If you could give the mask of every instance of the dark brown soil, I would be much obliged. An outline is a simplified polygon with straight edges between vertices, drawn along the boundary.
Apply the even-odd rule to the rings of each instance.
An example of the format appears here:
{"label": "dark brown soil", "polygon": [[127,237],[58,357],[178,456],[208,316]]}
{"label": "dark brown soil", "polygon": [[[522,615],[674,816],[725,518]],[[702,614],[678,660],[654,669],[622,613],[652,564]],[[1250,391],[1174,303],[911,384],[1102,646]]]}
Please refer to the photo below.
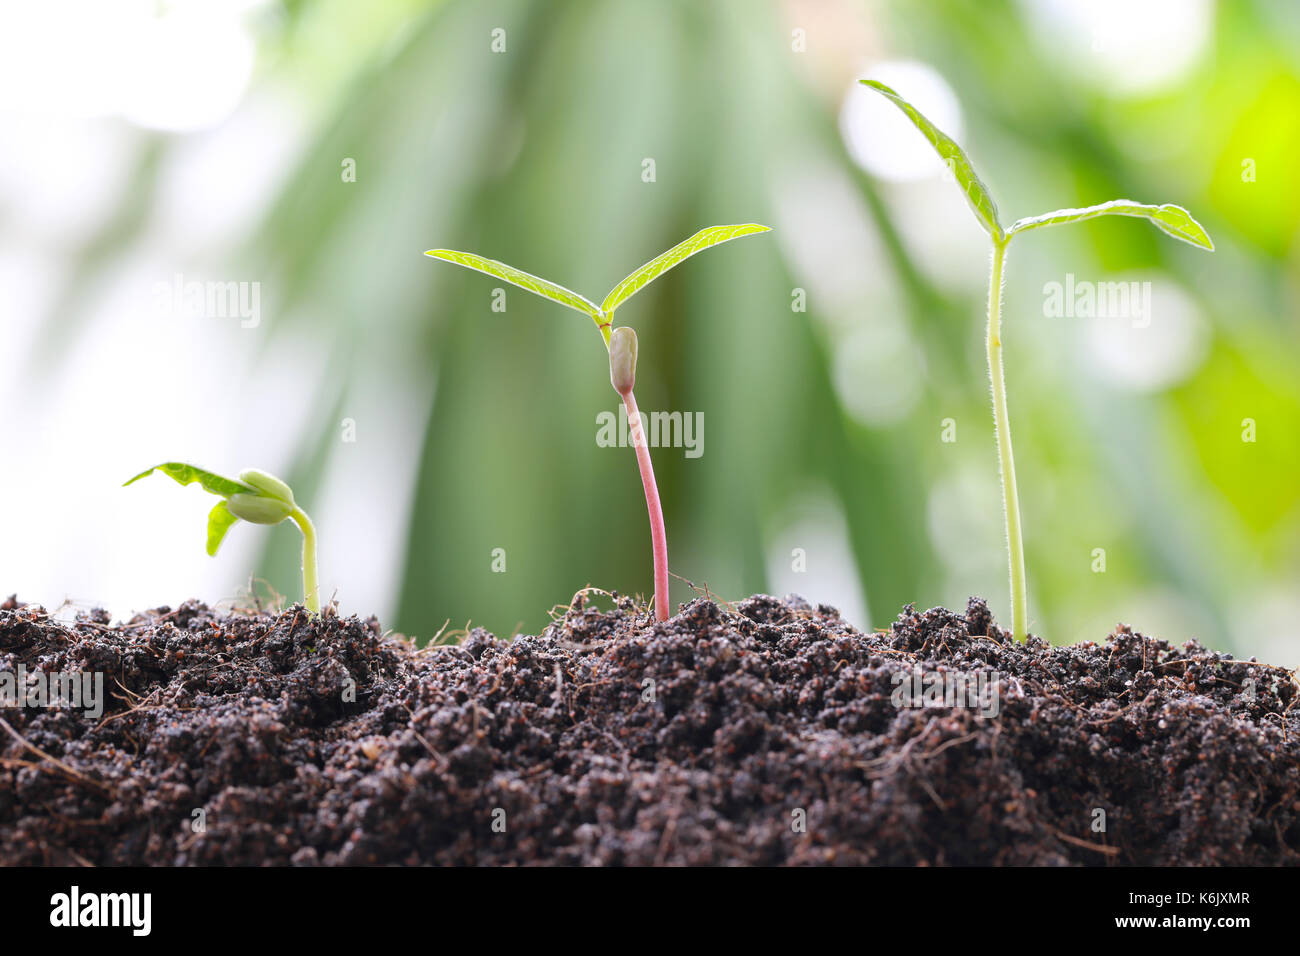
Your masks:
{"label": "dark brown soil", "polygon": [[[0,609],[0,670],[100,671],[112,696],[98,721],[65,709],[4,708],[0,717],[0,861],[10,864],[578,864],[1288,864],[1300,859],[1300,749],[1292,678],[1274,667],[1231,661],[1192,642],[1179,649],[1121,627],[1105,644],[1013,644],[977,599],[961,613],[906,609],[889,632],[861,634],[829,608],[757,595],[732,609],[701,598],[660,626],[624,599],[616,610],[599,611],[580,596],[542,635],[506,642],[477,629],[458,644],[417,650],[369,621],[303,612],[219,614],[198,603],[160,609],[115,627],[99,612],[65,625],[11,599]],[[898,706],[894,675],[916,667],[925,673],[997,672],[1001,700],[996,718],[964,706]]]}

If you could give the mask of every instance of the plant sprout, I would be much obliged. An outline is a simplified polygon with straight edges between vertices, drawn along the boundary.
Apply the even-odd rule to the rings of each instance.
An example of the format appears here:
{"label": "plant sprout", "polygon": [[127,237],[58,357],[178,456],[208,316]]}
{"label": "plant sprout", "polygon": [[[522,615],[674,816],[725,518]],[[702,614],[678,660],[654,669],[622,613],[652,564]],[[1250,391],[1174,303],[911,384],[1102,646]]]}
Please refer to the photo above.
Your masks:
{"label": "plant sprout", "polygon": [[240,473],[238,480],[230,479],[185,463],[169,462],[149,468],[124,483],[124,487],[150,475],[157,469],[182,485],[197,483],[206,491],[221,498],[209,513],[206,550],[210,556],[215,556],[228,530],[240,519],[257,524],[274,525],[288,519],[296,524],[303,535],[302,568],[305,607],[312,613],[319,613],[315,528],[306,512],[296,504],[292,491],[281,479],[259,469],[246,469]]}
{"label": "plant sprout", "polygon": [[1019,505],[1005,387],[1000,326],[1001,318],[1002,279],[1008,245],[1015,235],[1037,228],[1086,220],[1108,214],[1145,218],[1166,234],[1212,252],[1214,245],[1204,228],[1183,208],[1173,204],[1151,205],[1120,199],[1082,208],[1068,208],[1018,220],[1003,230],[991,193],[977,175],[963,150],[890,87],[876,81],[860,80],[862,84],[878,92],[894,103],[917,127],[948,166],[979,221],[992,239],[992,261],[990,278],[986,348],[1001,476],[1010,574],[1013,634],[1019,642],[1027,638],[1027,591]]}
{"label": "plant sprout", "polygon": [[569,307],[592,318],[601,334],[608,352],[611,383],[622,399],[627,412],[632,441],[635,448],[650,520],[654,577],[656,619],[662,621],[670,617],[667,543],[661,504],[648,449],[634,395],[637,343],[635,332],[629,327],[613,328],[613,314],[621,304],[653,280],[691,256],[712,246],[734,239],[768,231],[768,227],[755,224],[709,226],[643,265],[616,285],[599,306],[573,291],[500,262],[469,253],[443,249],[429,250],[424,254],[490,275]]}

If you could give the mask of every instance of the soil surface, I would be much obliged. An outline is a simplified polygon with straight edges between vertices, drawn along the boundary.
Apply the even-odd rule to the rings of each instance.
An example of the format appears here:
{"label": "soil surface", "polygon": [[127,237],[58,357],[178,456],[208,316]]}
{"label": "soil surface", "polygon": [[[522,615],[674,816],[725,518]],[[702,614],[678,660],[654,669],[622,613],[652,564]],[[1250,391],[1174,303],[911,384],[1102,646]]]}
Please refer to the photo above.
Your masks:
{"label": "soil surface", "polygon": [[[890,631],[862,634],[827,607],[759,595],[732,607],[701,598],[661,625],[626,599],[603,611],[579,595],[542,634],[503,641],[481,630],[421,651],[369,621],[304,612],[223,614],[193,602],[114,625],[99,611],[65,624],[12,598],[0,606],[0,672],[102,672],[107,706],[95,720],[69,708],[0,708],[0,862],[8,864],[1085,864],[1290,864],[1300,859],[1300,736],[1291,675],[1257,663],[1236,662],[1191,642],[1178,648],[1121,627],[1104,643],[1016,645],[974,598],[964,613],[906,608]],[[962,695],[957,679],[983,673],[985,697]]]}

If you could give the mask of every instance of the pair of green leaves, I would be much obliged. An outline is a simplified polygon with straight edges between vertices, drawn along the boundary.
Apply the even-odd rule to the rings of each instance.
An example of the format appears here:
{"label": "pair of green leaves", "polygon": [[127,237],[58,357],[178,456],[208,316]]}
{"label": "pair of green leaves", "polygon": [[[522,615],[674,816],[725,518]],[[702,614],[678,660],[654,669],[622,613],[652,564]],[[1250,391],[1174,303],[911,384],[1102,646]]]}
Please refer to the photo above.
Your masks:
{"label": "pair of green leaves", "polygon": [[164,473],[182,485],[197,483],[206,491],[222,498],[209,513],[207,536],[207,552],[211,557],[216,554],[228,530],[240,519],[260,524],[277,524],[289,517],[296,507],[292,492],[288,485],[269,473],[254,469],[242,471],[237,481],[183,462],[167,462],[148,469],[128,480],[123,486],[129,485],[157,471]]}
{"label": "pair of green leaves", "polygon": [[891,88],[877,81],[861,80],[862,84],[884,95],[906,115],[931,144],[950,169],[981,224],[998,244],[1004,243],[1017,233],[1041,227],[1080,221],[1106,215],[1120,215],[1144,218],[1167,234],[1201,248],[1213,250],[1213,243],[1206,231],[1184,208],[1173,204],[1152,205],[1121,199],[1087,207],[1063,209],[1018,220],[1005,230],[1000,224],[996,206],[988,189],[978,176],[965,152],[949,137]]}
{"label": "pair of green leaves", "polygon": [[712,246],[738,238],[768,231],[769,227],[756,224],[709,226],[646,263],[616,285],[599,306],[572,290],[500,262],[471,253],[442,249],[429,250],[424,254],[493,276],[587,315],[597,324],[608,348],[612,326],[612,316],[616,308],[650,282],[686,259]]}

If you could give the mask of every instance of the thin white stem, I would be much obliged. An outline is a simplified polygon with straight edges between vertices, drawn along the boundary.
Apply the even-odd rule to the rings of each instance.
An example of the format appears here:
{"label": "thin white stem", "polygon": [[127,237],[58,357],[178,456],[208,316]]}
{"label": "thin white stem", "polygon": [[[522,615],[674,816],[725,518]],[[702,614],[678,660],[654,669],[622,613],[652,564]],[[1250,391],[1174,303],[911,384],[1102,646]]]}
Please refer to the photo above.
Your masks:
{"label": "thin white stem", "polygon": [[1013,637],[1022,642],[1027,638],[1027,589],[1018,494],[1007,403],[1000,334],[1000,319],[1002,296],[1002,274],[1009,239],[995,240],[993,250],[989,295],[987,339],[987,352],[999,457],[1009,563]]}
{"label": "thin white stem", "polygon": [[311,612],[318,614],[320,610],[317,570],[317,553],[315,528],[309,516],[299,507],[295,507],[289,516],[298,527],[303,536],[302,561],[302,569],[305,607]]}

